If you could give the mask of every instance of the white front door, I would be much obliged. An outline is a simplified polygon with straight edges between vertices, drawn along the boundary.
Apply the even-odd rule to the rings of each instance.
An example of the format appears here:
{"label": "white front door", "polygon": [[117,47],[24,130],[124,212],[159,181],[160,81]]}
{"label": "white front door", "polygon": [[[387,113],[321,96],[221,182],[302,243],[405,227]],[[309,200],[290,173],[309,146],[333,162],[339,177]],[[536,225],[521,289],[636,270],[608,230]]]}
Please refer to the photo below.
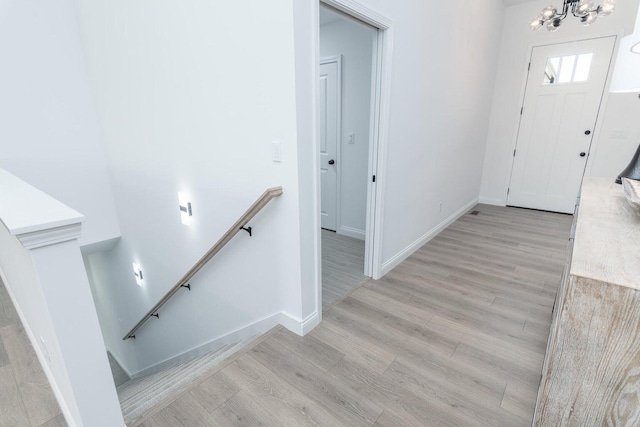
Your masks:
{"label": "white front door", "polygon": [[536,47],[532,51],[528,77],[508,195],[508,205],[558,212],[572,213],[581,184],[591,144],[594,129],[613,52],[615,36],[581,41]]}
{"label": "white front door", "polygon": [[340,134],[340,61],[336,59],[322,61],[320,68],[320,88],[319,99],[320,121],[320,168],[321,190],[321,227],[330,230],[337,231],[337,205],[338,197],[337,193],[338,173],[338,150]]}

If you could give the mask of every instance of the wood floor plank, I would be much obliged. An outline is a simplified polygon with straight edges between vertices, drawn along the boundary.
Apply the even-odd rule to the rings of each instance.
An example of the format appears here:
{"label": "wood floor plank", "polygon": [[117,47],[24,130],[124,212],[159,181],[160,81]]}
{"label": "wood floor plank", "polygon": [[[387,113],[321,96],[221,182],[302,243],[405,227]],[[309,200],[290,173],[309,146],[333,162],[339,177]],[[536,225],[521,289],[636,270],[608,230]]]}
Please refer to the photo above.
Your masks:
{"label": "wood floor plank", "polygon": [[345,358],[360,364],[377,373],[383,373],[395,358],[396,354],[386,350],[361,338],[361,337],[346,330],[336,327],[331,322],[323,322],[311,332],[312,336],[332,346],[345,354]]}
{"label": "wood floor plank", "polygon": [[11,324],[0,329],[0,335],[5,345],[8,357],[15,376],[15,380],[18,387],[18,391],[26,409],[31,425],[39,426],[54,417],[60,414],[60,409],[51,388],[34,351],[21,324]]}
{"label": "wood floor plank", "polygon": [[8,355],[5,348],[4,342],[1,335],[0,336],[0,367],[6,366],[10,363]]}
{"label": "wood floor plank", "polygon": [[30,426],[29,416],[21,398],[11,365],[0,367],[0,426]]}
{"label": "wood floor plank", "polygon": [[313,399],[338,416],[348,425],[356,426],[373,424],[382,410],[367,397],[353,392],[340,386],[330,379],[311,364],[296,355],[291,353],[272,343],[266,341],[261,343],[251,351],[251,355],[290,384]]}
{"label": "wood floor plank", "polygon": [[529,425],[533,420],[533,415],[536,402],[538,387],[534,384],[525,384],[516,379],[512,379],[507,385],[501,404],[501,407],[510,412],[528,421]]}
{"label": "wood floor plank", "polygon": [[241,390],[234,383],[229,381],[225,376],[218,372],[190,390],[188,394],[210,413],[214,412],[216,409],[228,399]]}
{"label": "wood floor plank", "polygon": [[214,412],[213,416],[217,423],[221,425],[226,425],[256,427],[260,426],[279,427],[285,425],[291,425],[285,420],[279,420],[267,409],[255,401],[250,395],[242,390],[229,399]]}
{"label": "wood floor plank", "polygon": [[63,415],[59,414],[61,415],[59,415],[40,425],[39,427],[67,427],[68,425]]}
{"label": "wood floor plank", "polygon": [[0,328],[9,325],[21,323],[20,322],[18,315],[14,307],[7,290],[0,279]]}
{"label": "wood floor plank", "polygon": [[385,373],[388,378],[395,382],[424,397],[425,401],[429,402],[444,414],[445,419],[455,420],[455,425],[474,426],[480,427],[502,425],[515,427],[527,425],[520,418],[497,407],[483,405],[481,401],[470,399],[461,393],[443,389],[413,369],[395,360]]}
{"label": "wood floor plank", "polygon": [[275,343],[296,353],[308,362],[324,371],[328,370],[344,357],[344,354],[333,347],[328,345],[312,336],[304,337],[300,337],[285,330],[281,330],[273,335],[272,340]]}
{"label": "wood floor plank", "polygon": [[282,379],[249,355],[245,355],[221,371],[226,376],[265,407],[269,407],[282,425],[301,426],[315,426],[338,425],[342,422],[335,417],[321,405],[317,405],[315,402]]}
{"label": "wood floor plank", "polygon": [[177,427],[206,426],[211,425],[214,416],[207,411],[200,403],[189,394],[184,394],[166,407],[152,416],[152,419],[158,427]]}
{"label": "wood floor plank", "polygon": [[340,304],[342,310],[348,310],[349,313],[357,315],[360,319],[377,326],[379,330],[386,330],[407,339],[411,339],[420,344],[446,355],[452,354],[456,347],[457,342],[448,338],[445,334],[437,334],[419,324],[409,322],[384,310],[362,302],[352,297],[346,297]]}
{"label": "wood floor plank", "polygon": [[329,373],[352,389],[366,395],[388,411],[394,414],[394,418],[402,421],[404,425],[420,425],[426,422],[437,424],[441,426],[456,425],[451,419],[440,412],[437,407],[426,401],[399,384],[390,380],[383,374],[377,374],[357,364],[342,359]]}
{"label": "wood floor plank", "polygon": [[337,234],[338,233],[322,229],[321,231],[322,253],[322,304],[324,309],[345,295],[350,291],[370,279],[364,275],[364,241],[357,239]]}

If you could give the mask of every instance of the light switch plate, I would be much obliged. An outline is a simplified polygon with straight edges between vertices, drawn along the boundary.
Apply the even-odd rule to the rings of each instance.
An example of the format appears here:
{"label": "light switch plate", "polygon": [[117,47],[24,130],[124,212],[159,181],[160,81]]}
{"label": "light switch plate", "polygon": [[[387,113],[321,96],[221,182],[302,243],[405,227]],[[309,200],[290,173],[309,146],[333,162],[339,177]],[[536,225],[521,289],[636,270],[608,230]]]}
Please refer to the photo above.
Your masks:
{"label": "light switch plate", "polygon": [[282,156],[281,143],[278,141],[273,141],[272,144],[272,161],[275,162],[281,162],[282,160]]}

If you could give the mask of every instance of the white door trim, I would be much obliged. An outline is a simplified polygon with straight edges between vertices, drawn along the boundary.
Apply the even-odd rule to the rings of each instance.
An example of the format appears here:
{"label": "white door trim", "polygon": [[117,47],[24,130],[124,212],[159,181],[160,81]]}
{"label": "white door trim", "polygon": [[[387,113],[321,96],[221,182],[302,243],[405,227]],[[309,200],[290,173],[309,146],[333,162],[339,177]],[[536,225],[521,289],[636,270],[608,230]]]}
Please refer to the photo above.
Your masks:
{"label": "white door trim", "polygon": [[[585,38],[574,36],[559,36],[552,44],[548,41],[544,42],[530,43],[525,54],[523,65],[523,72],[517,107],[518,112],[524,103],[528,76],[528,66],[534,48],[555,44],[575,42],[614,36],[616,37],[616,43],[614,47],[613,58],[616,58],[620,40],[624,34],[623,30],[616,32],[599,32]],[[601,106],[594,130],[593,140],[590,149],[590,153],[595,153],[597,150],[601,132],[602,122],[600,115],[607,107],[609,96],[609,87],[612,76],[611,67],[608,74],[603,97],[601,102]],[[503,206],[507,206],[507,194],[509,187],[514,164],[514,156],[509,156],[508,170],[504,182],[502,195],[500,199]],[[510,148],[509,153],[513,153],[517,145],[517,140],[520,128],[521,117],[518,113],[513,128]],[[585,175],[590,174],[594,156],[590,155],[588,159],[585,170]]]}
{"label": "white door trim", "polygon": [[335,63],[337,64],[337,85],[338,89],[337,100],[337,126],[336,157],[337,167],[336,171],[337,175],[336,182],[336,232],[339,230],[342,223],[341,189],[342,167],[342,158],[341,154],[342,150],[342,96],[343,92],[342,81],[342,56],[340,55],[320,59],[320,65]]}
{"label": "white door trim", "polygon": [[[377,48],[374,57],[372,73],[372,90],[369,151],[369,169],[365,249],[365,274],[375,279],[379,279],[382,275],[382,228],[384,213],[384,206],[386,159],[388,136],[388,124],[390,105],[390,95],[393,37],[392,21],[387,17],[352,0],[320,0],[320,2],[378,29],[377,36]],[[316,57],[319,57],[319,47],[317,47]],[[319,186],[315,188],[319,195]],[[377,177],[373,184],[373,176]]]}

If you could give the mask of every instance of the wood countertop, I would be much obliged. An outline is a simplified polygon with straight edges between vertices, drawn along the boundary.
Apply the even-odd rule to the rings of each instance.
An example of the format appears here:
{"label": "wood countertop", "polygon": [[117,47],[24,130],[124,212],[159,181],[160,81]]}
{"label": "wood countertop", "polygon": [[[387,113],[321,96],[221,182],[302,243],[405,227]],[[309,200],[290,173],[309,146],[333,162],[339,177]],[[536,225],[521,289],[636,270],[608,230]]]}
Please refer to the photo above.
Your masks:
{"label": "wood countertop", "polygon": [[626,198],[620,184],[615,184],[611,178],[585,177],[582,190],[575,235],[575,240],[570,271],[571,275],[586,278],[640,290],[640,207],[631,204]]}

